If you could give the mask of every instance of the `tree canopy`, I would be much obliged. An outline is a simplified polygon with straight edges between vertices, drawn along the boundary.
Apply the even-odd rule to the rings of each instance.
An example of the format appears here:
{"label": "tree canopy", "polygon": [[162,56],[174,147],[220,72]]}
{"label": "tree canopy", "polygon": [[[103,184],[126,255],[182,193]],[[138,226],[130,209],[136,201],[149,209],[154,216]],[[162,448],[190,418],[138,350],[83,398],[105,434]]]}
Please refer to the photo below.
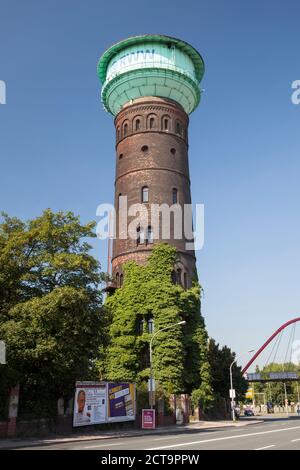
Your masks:
{"label": "tree canopy", "polygon": [[99,264],[95,258],[89,254],[91,248],[86,239],[94,236],[94,223],[81,224],[79,218],[70,212],[53,212],[47,209],[41,216],[27,222],[23,222],[4,214],[0,224],[0,338],[6,342],[7,350],[7,366],[2,366],[0,379],[3,387],[19,382],[21,386],[21,410],[24,402],[29,409],[31,403],[54,403],[61,395],[66,397],[70,394],[75,379],[87,378],[101,338],[102,317],[101,310],[101,295],[99,287],[102,277]]}
{"label": "tree canopy", "polygon": [[[210,339],[208,353],[208,357],[211,368],[213,372],[212,377],[212,385],[215,397],[229,398],[230,380],[230,375],[229,368],[233,361],[235,361],[236,357],[235,353],[231,351],[231,349],[226,346],[221,348],[214,339]],[[248,387],[247,382],[243,376],[241,370],[241,368],[234,363],[232,367],[232,375],[234,387],[236,394],[236,401],[243,401]]]}

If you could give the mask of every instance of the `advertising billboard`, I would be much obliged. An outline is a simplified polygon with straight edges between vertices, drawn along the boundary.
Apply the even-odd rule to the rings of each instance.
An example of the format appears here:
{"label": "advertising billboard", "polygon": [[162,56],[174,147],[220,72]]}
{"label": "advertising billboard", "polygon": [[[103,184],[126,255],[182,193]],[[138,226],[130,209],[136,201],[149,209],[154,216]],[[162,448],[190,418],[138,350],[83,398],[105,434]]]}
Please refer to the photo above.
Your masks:
{"label": "advertising billboard", "polygon": [[135,405],[136,407],[135,398],[135,384],[131,383],[118,383],[108,382],[108,422],[130,421],[135,419]]}
{"label": "advertising billboard", "polygon": [[73,424],[74,427],[98,424],[107,422],[107,384],[98,382],[76,382],[75,389]]}
{"label": "advertising billboard", "polygon": [[77,381],[75,385],[74,410],[73,417],[73,425],[74,427],[108,423],[108,422],[135,421],[136,408],[135,389],[135,384],[131,383],[126,383],[81,381]]}

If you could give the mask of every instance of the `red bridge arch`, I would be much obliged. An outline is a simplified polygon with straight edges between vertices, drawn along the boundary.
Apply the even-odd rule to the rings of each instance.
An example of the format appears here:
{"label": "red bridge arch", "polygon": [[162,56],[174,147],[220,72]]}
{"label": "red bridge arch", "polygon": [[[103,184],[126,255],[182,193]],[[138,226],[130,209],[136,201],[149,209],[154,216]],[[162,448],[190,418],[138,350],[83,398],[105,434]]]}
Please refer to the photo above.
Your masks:
{"label": "red bridge arch", "polygon": [[291,320],[282,325],[279,329],[274,332],[272,336],[266,341],[254,355],[251,359],[246,365],[243,369],[242,371],[243,375],[248,369],[254,361],[260,354],[276,336],[289,325],[297,322],[300,321],[300,317],[298,317],[296,318]]}

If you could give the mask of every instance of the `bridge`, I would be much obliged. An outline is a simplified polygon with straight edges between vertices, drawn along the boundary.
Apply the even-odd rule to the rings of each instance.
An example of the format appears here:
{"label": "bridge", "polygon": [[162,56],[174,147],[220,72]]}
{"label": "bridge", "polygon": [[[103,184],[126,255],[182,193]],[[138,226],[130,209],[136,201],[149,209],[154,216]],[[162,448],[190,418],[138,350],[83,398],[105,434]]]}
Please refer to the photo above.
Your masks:
{"label": "bridge", "polygon": [[[299,343],[299,351],[297,355],[297,350],[294,350],[294,355],[297,357],[293,357],[293,346],[295,338],[296,325],[300,320],[300,316],[288,321],[278,328],[257,351],[244,367],[242,372],[247,380],[252,383],[269,383],[280,382],[285,384],[287,382],[300,382],[300,367],[298,371],[292,370],[285,370],[287,366],[292,369],[292,365],[300,366],[300,342]],[[291,327],[289,331],[287,347],[285,353],[281,371],[276,370],[272,371],[272,366],[269,371],[267,366],[276,363],[276,359],[284,332],[288,332],[288,327]],[[253,373],[248,372],[250,367],[258,357],[262,355],[263,352],[267,350],[268,346],[273,344],[271,351],[269,354],[264,366],[261,371],[251,372]],[[299,400],[299,392],[297,384],[298,396],[298,402]]]}

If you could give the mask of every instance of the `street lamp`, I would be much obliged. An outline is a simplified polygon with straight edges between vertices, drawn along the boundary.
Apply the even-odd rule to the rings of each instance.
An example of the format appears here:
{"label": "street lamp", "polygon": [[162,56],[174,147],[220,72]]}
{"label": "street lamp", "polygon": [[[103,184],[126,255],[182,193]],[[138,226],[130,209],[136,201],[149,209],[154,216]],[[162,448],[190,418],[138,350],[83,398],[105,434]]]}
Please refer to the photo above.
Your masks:
{"label": "street lamp", "polygon": [[230,368],[230,387],[231,401],[232,419],[234,422],[235,420],[234,403],[234,399],[235,397],[233,395],[233,386],[232,371],[232,367],[236,360],[235,360],[231,363]]}
{"label": "street lamp", "polygon": [[153,382],[153,377],[152,358],[152,343],[154,339],[159,333],[168,329],[176,327],[177,325],[181,325],[186,324],[186,321],[180,321],[180,322],[173,324],[170,325],[159,330],[155,333],[153,335],[150,341],[150,385],[149,389],[150,395],[150,408],[153,409],[153,394],[152,396],[153,390],[153,386],[152,388]]}
{"label": "street lamp", "polygon": [[[232,395],[234,395],[233,386],[232,369],[232,367],[237,360],[236,358],[231,364],[229,369],[230,375],[230,388],[231,400],[232,416],[232,420],[235,421],[234,403],[234,398],[236,398]],[[254,351],[254,349],[250,350],[247,352],[250,353]]]}

